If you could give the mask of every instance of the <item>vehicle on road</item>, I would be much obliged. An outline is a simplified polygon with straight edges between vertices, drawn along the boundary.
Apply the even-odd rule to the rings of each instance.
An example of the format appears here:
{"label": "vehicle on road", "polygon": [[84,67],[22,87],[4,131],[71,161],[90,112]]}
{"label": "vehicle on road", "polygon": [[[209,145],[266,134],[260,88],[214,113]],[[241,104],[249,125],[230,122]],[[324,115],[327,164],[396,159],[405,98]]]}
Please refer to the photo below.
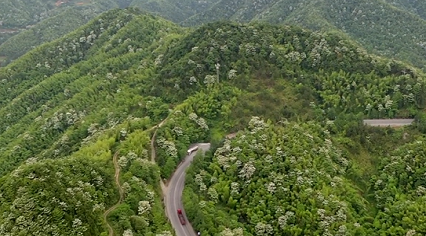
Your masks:
{"label": "vehicle on road", "polygon": [[183,226],[184,224],[185,226],[186,222],[181,209],[177,209],[177,213],[180,221]]}
{"label": "vehicle on road", "polygon": [[198,149],[198,146],[195,146],[193,147],[189,149],[188,148],[187,155],[189,155],[195,151],[199,150]]}

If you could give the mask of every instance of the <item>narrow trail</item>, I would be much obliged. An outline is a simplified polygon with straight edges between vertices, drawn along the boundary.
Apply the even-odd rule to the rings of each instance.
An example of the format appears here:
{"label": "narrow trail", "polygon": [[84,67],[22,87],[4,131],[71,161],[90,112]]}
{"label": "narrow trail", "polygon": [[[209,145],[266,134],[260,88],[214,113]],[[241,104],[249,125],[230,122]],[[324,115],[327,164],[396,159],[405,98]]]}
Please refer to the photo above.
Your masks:
{"label": "narrow trail", "polygon": [[[120,172],[120,167],[118,163],[118,159],[119,151],[118,151],[114,154],[113,158],[113,162],[115,171],[115,182],[119,191],[119,199],[117,203],[104,212],[103,216],[104,220],[105,221],[108,228],[109,234],[109,236],[114,236],[114,231],[107,219],[108,215],[113,211],[121,204],[124,199],[124,192],[121,185],[119,180]],[[148,131],[153,130],[151,129],[156,129],[151,139],[151,162],[155,162],[156,153],[155,152],[155,145],[154,145],[157,132],[158,128],[160,128],[168,118],[166,118],[158,124],[147,130]],[[161,182],[162,190],[164,191],[162,180]]]}
{"label": "narrow trail", "polygon": [[153,135],[151,139],[151,162],[155,162],[156,157],[155,144],[154,146],[156,136],[158,129],[159,128],[165,123],[168,118],[166,118],[157,125],[152,128],[156,128]]}
{"label": "narrow trail", "polygon": [[[156,155],[155,145],[155,141],[158,129],[159,128],[167,121],[168,117],[167,117],[156,126],[153,126],[156,128],[153,135],[152,134],[151,141],[151,162],[155,163]],[[163,195],[163,197],[164,197],[167,191],[167,188],[162,179],[160,177],[160,184]]]}
{"label": "narrow trail", "polygon": [[105,212],[103,216],[105,222],[106,222],[109,232],[109,236],[114,236],[114,232],[113,229],[109,223],[107,219],[108,214],[117,208],[122,202],[124,198],[124,192],[120,184],[119,178],[120,172],[120,167],[118,164],[117,158],[119,154],[118,150],[114,155],[113,158],[114,167],[115,171],[115,182],[119,191],[119,195],[120,195],[119,199],[117,203],[111,207],[106,211]]}

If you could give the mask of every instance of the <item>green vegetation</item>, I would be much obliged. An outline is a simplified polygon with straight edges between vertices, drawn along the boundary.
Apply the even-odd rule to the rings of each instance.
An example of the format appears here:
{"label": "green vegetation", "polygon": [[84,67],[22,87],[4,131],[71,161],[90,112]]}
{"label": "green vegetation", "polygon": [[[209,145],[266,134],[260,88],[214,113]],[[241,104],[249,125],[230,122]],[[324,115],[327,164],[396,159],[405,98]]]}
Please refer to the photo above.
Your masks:
{"label": "green vegetation", "polygon": [[[417,223],[423,221],[425,208],[424,165],[426,147],[423,138],[414,137],[401,142],[406,144],[391,152],[392,147],[380,147],[381,141],[390,146],[400,141],[404,132],[389,129],[387,134],[383,134],[380,129],[369,129],[359,126],[355,129],[367,136],[367,143],[350,152],[350,143],[355,144],[359,143],[355,134],[350,138],[333,133],[339,128],[334,123],[323,127],[314,121],[302,124],[291,122],[282,122],[278,125],[263,121],[258,117],[253,117],[244,131],[239,132],[236,138],[231,140],[227,139],[216,149],[205,156],[198,155],[190,168],[184,198],[187,214],[195,228],[207,235],[359,235],[380,235],[384,233],[391,235],[421,235],[425,230],[424,225]],[[382,160],[375,171],[368,173],[368,169],[371,164],[363,162],[360,150],[365,150],[371,147],[369,159],[370,163]],[[383,155],[385,150],[389,155]]]}
{"label": "green vegetation", "polygon": [[[361,235],[387,227],[387,221],[394,220],[395,232],[422,231],[422,226],[410,224],[416,219],[416,214],[394,218],[386,209],[396,212],[406,199],[415,202],[416,212],[422,213],[423,202],[414,194],[423,183],[420,175],[390,178],[393,170],[388,171],[389,155],[400,156],[401,162],[411,160],[401,154],[407,149],[419,150],[411,154],[420,160],[409,166],[421,165],[423,157],[420,132],[424,132],[425,76],[420,70],[402,63],[370,55],[351,41],[334,33],[316,33],[296,27],[271,25],[260,23],[242,24],[227,22],[211,23],[196,29],[187,29],[134,8],[110,10],[63,37],[41,45],[0,69],[0,180],[1,184],[0,229],[2,235],[32,235],[55,234],[108,235],[109,225],[115,235],[170,235],[172,230],[164,214],[160,178],[168,179],[192,142],[212,142],[213,152],[196,160],[188,178],[189,187],[185,192],[188,215],[196,227],[213,234],[233,230],[233,234],[260,232],[264,235],[275,231],[304,234],[345,231]],[[418,126],[397,131],[364,128],[360,123],[361,118],[416,117]],[[240,132],[235,140],[223,142],[223,137],[232,132]],[[231,192],[232,183],[238,183],[238,192]],[[161,122],[156,139],[151,140],[154,131]],[[293,221],[292,213],[304,221]],[[156,157],[151,151],[151,142],[156,149]],[[373,186],[380,179],[387,184]]]}
{"label": "green vegetation", "polygon": [[214,4],[218,0],[206,0],[202,1],[192,0],[179,0],[175,1],[161,0],[150,0],[146,1],[138,0],[134,0],[130,2],[130,6],[139,8],[164,17],[177,23],[181,22],[194,15],[204,11]]}
{"label": "green vegetation", "polygon": [[0,1],[0,5],[2,5],[2,9],[0,9],[0,32],[6,32],[0,35],[0,56],[5,58],[8,63],[36,47],[46,42],[49,42],[61,37],[83,25],[101,13],[114,8],[128,6],[125,0],[109,0],[77,1],[73,0],[61,1],[46,1],[32,0],[26,1],[18,0],[13,2],[7,1]]}
{"label": "green vegetation", "polygon": [[421,18],[426,19],[426,4],[424,1],[414,0],[416,1],[404,0],[387,0],[385,1],[399,8],[408,10],[409,11],[420,16]]}
{"label": "green vegetation", "polygon": [[[11,38],[16,33],[0,34],[0,45],[7,40],[7,44],[0,48],[0,56],[7,56],[9,61],[14,59],[26,52],[31,48],[59,37],[81,25],[82,21],[86,22],[102,12],[113,8],[133,6],[161,16],[174,22],[187,26],[199,25],[219,20],[231,20],[241,22],[266,21],[272,23],[296,25],[324,32],[338,32],[343,37],[348,37],[356,41],[371,53],[409,62],[422,69],[426,63],[426,17],[425,12],[426,6],[423,1],[391,0],[358,1],[349,3],[335,0],[320,1],[270,0],[272,1],[212,0],[201,1],[189,0],[172,1],[168,0],[134,0],[82,1],[70,0],[58,5],[53,1],[48,2],[37,0],[25,1],[19,0],[12,3],[5,1],[0,3],[3,7],[0,11],[0,33],[3,29],[24,30]],[[23,29],[32,26],[36,27],[28,30]],[[70,13],[70,9],[78,12]]]}
{"label": "green vegetation", "polygon": [[[142,15],[132,9],[112,11],[102,15],[66,37],[33,50],[1,70],[2,89],[1,94],[3,100],[0,106],[3,113],[0,141],[2,145],[1,157],[2,199],[1,235],[23,234],[28,235],[52,234],[83,235],[101,235],[108,232],[101,215],[119,200],[117,188],[114,184],[113,154],[117,153],[121,171],[119,180],[124,192],[124,200],[106,216],[116,235],[132,232],[136,235],[170,234],[171,229],[165,217],[161,201],[161,190],[159,186],[160,172],[157,166],[149,161],[151,131],[147,130],[161,121],[163,113],[155,116],[156,107],[142,109],[141,105],[153,98],[142,96],[140,91],[152,73],[150,68],[141,67],[141,61],[154,56],[151,52],[161,48],[162,43],[153,43],[179,30],[176,26],[152,16]],[[41,205],[26,204],[37,200]],[[75,198],[66,196],[76,193]],[[72,212],[66,207],[72,207]]]}
{"label": "green vegetation", "polygon": [[426,24],[424,11],[425,5],[423,1],[416,1],[396,0],[382,1],[378,0],[370,1],[365,0],[348,2],[336,0],[316,1],[275,0],[269,1],[261,1],[223,0],[218,2],[209,9],[187,19],[183,24],[190,26],[225,19],[242,22],[265,21],[273,23],[299,25],[314,30],[329,32],[337,31],[341,34],[354,39],[370,52],[401,60],[407,61],[419,67],[424,69],[426,52],[425,47]]}
{"label": "green vegetation", "polygon": [[40,45],[45,42],[49,42],[64,35],[87,23],[85,16],[82,12],[76,9],[69,9],[56,16],[51,17],[37,24],[29,30],[26,30],[10,38],[2,44],[0,46],[0,55],[5,56],[8,60],[13,60],[29,51],[34,47]]}

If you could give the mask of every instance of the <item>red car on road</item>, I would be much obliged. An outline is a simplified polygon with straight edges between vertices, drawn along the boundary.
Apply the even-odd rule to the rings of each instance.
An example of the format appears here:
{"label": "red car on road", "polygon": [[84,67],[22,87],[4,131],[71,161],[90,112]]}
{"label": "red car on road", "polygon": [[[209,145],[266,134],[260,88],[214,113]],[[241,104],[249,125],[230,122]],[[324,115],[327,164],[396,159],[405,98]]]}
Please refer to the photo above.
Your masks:
{"label": "red car on road", "polygon": [[186,222],[181,209],[177,209],[177,213],[180,221],[183,226],[184,224],[185,226]]}

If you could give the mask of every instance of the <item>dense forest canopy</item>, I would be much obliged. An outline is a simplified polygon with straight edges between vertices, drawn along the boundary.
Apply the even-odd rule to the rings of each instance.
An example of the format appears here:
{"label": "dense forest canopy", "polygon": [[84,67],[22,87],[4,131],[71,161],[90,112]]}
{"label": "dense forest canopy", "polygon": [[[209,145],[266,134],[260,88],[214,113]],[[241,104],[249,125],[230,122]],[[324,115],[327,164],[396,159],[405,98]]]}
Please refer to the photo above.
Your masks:
{"label": "dense forest canopy", "polygon": [[[92,19],[86,24],[66,35],[37,47],[0,69],[0,235],[108,235],[110,226],[114,235],[172,235],[172,229],[165,216],[160,181],[170,177],[191,143],[212,142],[211,152],[197,157],[187,179],[185,205],[189,219],[196,227],[209,234],[234,235],[274,235],[284,232],[296,235],[339,234],[363,235],[390,231],[393,235],[425,233],[424,225],[414,223],[424,218],[424,178],[426,118],[425,74],[419,69],[398,61],[370,54],[356,43],[338,33],[320,33],[297,27],[255,22],[246,24],[224,21],[207,24],[197,28],[185,28],[159,17],[144,13],[137,8],[113,9]],[[416,118],[415,125],[397,130],[367,128],[362,125],[362,118]],[[223,140],[228,133],[238,133],[234,140]],[[297,216],[304,221],[294,221]]]}

